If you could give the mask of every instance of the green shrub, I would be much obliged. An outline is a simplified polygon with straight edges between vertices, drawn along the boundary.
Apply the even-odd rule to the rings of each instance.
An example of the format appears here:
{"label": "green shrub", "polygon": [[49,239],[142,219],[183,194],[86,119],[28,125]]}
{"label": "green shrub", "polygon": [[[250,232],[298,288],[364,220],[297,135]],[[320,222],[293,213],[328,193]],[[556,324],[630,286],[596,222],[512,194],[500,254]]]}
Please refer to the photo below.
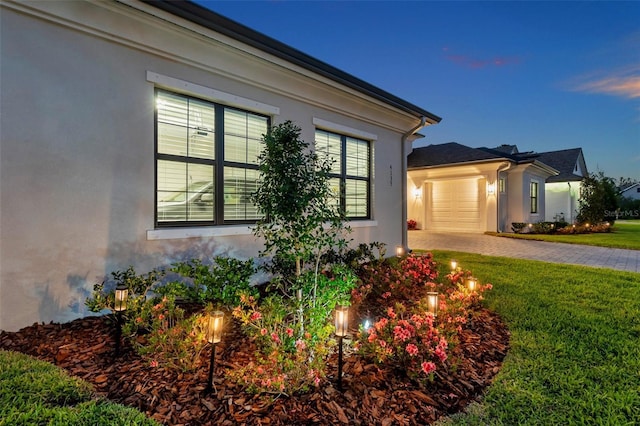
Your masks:
{"label": "green shrub", "polygon": [[512,222],[511,230],[515,233],[522,233],[526,228],[527,224],[522,222]]}

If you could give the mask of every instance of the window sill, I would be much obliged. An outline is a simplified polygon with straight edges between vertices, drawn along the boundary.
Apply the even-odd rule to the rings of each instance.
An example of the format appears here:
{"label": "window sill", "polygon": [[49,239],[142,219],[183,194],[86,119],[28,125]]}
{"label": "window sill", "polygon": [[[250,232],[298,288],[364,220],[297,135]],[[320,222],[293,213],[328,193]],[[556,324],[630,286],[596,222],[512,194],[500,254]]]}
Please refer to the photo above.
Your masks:
{"label": "window sill", "polygon": [[[170,228],[147,230],[147,241],[161,240],[195,238],[233,236],[246,235],[252,235],[253,227],[248,225],[227,225],[229,226],[207,227],[181,228]],[[373,220],[359,220],[345,223],[352,229],[378,226],[377,221]]]}
{"label": "window sill", "polygon": [[206,227],[182,228],[168,228],[149,230],[147,232],[147,240],[156,240],[179,239],[191,238],[214,237],[241,235],[252,235],[252,227],[245,225],[230,225],[228,226]]}

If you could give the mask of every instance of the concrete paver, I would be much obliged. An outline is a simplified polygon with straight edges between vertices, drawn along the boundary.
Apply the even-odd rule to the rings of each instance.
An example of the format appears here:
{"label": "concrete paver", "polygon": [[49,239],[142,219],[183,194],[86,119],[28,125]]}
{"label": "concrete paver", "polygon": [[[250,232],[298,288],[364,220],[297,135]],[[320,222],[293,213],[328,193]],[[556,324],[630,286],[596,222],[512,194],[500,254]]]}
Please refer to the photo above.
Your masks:
{"label": "concrete paver", "polygon": [[485,255],[537,260],[549,262],[581,265],[614,269],[640,273],[640,251],[548,242],[498,237],[481,234],[461,233],[443,233],[419,230],[408,231],[408,240],[410,249],[441,250],[447,250],[476,253]]}

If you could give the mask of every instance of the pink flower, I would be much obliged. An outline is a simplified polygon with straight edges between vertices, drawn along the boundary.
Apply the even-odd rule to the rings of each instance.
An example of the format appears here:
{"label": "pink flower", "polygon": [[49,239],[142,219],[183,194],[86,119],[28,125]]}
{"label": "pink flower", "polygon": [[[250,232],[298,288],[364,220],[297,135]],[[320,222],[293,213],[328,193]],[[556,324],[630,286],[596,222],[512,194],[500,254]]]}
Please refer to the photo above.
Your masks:
{"label": "pink flower", "polygon": [[488,283],[483,287],[487,290],[491,290],[493,288],[492,284]]}
{"label": "pink flower", "polygon": [[370,342],[370,343],[376,340],[377,336],[377,333],[376,335],[375,330],[371,330],[371,331],[368,337],[368,342]]}
{"label": "pink flower", "polygon": [[387,292],[383,293],[381,297],[384,299],[386,299],[390,297],[391,296],[391,292]]}
{"label": "pink flower", "polygon": [[267,332],[266,328],[262,328],[260,331],[260,333],[263,337],[264,336],[268,333]]}
{"label": "pink flower", "polygon": [[374,324],[375,329],[379,331],[385,327],[388,323],[388,320],[385,318],[381,318],[378,322]]}
{"label": "pink flower", "polygon": [[136,323],[141,323],[143,321],[141,317],[137,317],[136,319]]}
{"label": "pink flower", "polygon": [[394,319],[396,318],[396,314],[391,306],[387,310],[387,316],[388,314],[389,318]]}
{"label": "pink flower", "polygon": [[447,358],[448,357],[444,349],[440,346],[438,346],[437,348],[436,346],[435,354],[441,362],[444,362]]}
{"label": "pink flower", "polygon": [[250,317],[251,321],[256,321],[260,319],[261,319],[262,316],[260,312],[256,311],[254,311]]}
{"label": "pink flower", "polygon": [[421,365],[422,370],[425,374],[429,374],[436,370],[436,367],[434,363],[432,362],[423,362]]}
{"label": "pink flower", "polygon": [[419,349],[418,348],[415,344],[411,343],[407,345],[405,349],[407,353],[411,356],[415,356],[419,353]]}
{"label": "pink flower", "polygon": [[157,360],[153,360],[150,362],[150,366],[153,368],[159,367],[157,366],[159,365],[157,361]]}
{"label": "pink flower", "polygon": [[385,346],[386,348],[386,341],[382,340],[379,340],[379,345],[384,348]]}
{"label": "pink flower", "polygon": [[286,332],[289,337],[292,337],[294,333],[294,330],[292,328],[288,328],[287,327]]}
{"label": "pink flower", "polygon": [[280,339],[278,335],[276,334],[278,333],[272,332],[271,335],[272,340],[276,343],[280,343]]}
{"label": "pink flower", "polygon": [[306,347],[306,343],[302,340],[297,340],[295,343],[296,349],[299,351],[303,351]]}
{"label": "pink flower", "polygon": [[162,320],[166,317],[162,314],[160,314],[159,316],[158,314],[158,319],[161,320]]}

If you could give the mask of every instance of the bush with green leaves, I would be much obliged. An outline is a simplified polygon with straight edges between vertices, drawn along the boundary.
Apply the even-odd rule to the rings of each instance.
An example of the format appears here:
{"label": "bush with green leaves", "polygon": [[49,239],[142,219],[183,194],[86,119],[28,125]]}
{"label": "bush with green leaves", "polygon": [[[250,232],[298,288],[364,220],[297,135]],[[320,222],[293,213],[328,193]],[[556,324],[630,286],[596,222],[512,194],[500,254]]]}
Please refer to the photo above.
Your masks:
{"label": "bush with green leaves", "polygon": [[336,304],[349,304],[349,292],[356,286],[356,276],[348,267],[337,264],[334,268],[316,276],[313,272],[309,271],[298,278],[294,290],[295,297],[284,297],[279,293],[271,294],[260,300],[252,295],[243,295],[240,305],[234,309],[233,316],[238,319],[245,332],[256,345],[257,349],[255,360],[247,365],[238,367],[229,373],[230,377],[244,386],[249,392],[260,393],[264,392],[290,395],[297,392],[303,392],[318,384],[326,374],[326,359],[336,342],[331,337],[334,328],[331,323],[332,313]]}
{"label": "bush with green leaves", "polygon": [[156,293],[164,296],[172,294],[185,300],[203,304],[211,303],[220,308],[232,308],[240,302],[239,293],[255,292],[254,288],[250,285],[250,281],[256,270],[253,259],[243,260],[218,256],[210,266],[197,259],[174,264],[170,270],[175,273],[179,274],[182,279],[177,281],[173,281],[156,289]]}

